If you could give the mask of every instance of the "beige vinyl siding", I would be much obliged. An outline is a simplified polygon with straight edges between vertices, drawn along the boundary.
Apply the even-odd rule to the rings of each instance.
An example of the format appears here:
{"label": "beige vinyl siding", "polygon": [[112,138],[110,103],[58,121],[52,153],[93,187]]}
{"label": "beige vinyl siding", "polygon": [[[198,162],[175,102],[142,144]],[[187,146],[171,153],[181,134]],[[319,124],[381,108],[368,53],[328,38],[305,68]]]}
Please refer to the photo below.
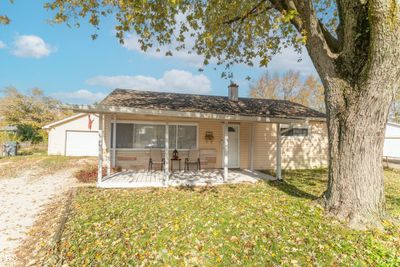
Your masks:
{"label": "beige vinyl siding", "polygon": [[[200,151],[205,150],[203,155],[201,157],[203,167],[208,168],[221,168],[222,156],[222,149],[221,145],[222,137],[222,123],[217,121],[198,121],[199,128],[198,137],[199,143],[199,147]],[[206,131],[209,131],[213,132],[214,139],[211,141],[205,141],[205,135]],[[207,164],[205,165],[203,164],[203,160]]]}
{"label": "beige vinyl siding", "polygon": [[[282,169],[291,169],[314,168],[327,166],[327,161],[328,145],[326,125],[325,122],[309,122],[309,135],[305,137],[300,136],[288,137],[282,137],[282,146],[281,150],[282,154]],[[276,124],[260,123],[256,125],[255,142],[254,169],[276,169]]]}
{"label": "beige vinyl siding", "polygon": [[276,165],[275,166],[276,154],[276,128],[274,124],[264,123],[259,123],[255,125],[254,156],[254,169],[274,169]]}
{"label": "beige vinyl siding", "polygon": [[244,168],[245,169],[250,167],[249,156],[249,149],[251,142],[250,143],[251,133],[251,124],[249,123],[240,123],[240,151],[240,158],[239,156],[240,164],[240,168]]}
{"label": "beige vinyl siding", "polygon": [[325,123],[311,122],[309,124],[309,136],[305,137],[286,137],[282,138],[282,169],[294,169],[315,168],[327,166],[328,162],[328,144],[326,124]]}
{"label": "beige vinyl siding", "polygon": [[[305,137],[282,137],[282,168],[311,168],[327,166],[327,136],[325,122],[309,122],[309,136]],[[168,118],[168,123],[177,123],[181,122],[190,123],[194,123],[198,125],[198,145],[201,152],[202,168],[222,168],[222,154],[223,122],[215,120],[199,120],[188,118]],[[276,163],[276,125],[271,123],[254,123],[254,150],[253,159],[254,169],[275,169]],[[116,156],[116,165],[128,169],[147,169],[149,156],[149,149],[137,150],[127,150],[117,149]],[[251,134],[252,123],[242,122],[240,124],[240,168],[250,168]],[[117,115],[117,121],[133,121],[165,123],[166,118],[158,116],[126,115]],[[104,134],[104,138],[106,146],[106,152],[109,152],[111,130],[110,125],[113,115],[105,115]],[[207,130],[213,132],[214,140],[210,141],[205,140],[205,134]],[[183,160],[186,156],[187,152],[179,150],[180,156]]]}

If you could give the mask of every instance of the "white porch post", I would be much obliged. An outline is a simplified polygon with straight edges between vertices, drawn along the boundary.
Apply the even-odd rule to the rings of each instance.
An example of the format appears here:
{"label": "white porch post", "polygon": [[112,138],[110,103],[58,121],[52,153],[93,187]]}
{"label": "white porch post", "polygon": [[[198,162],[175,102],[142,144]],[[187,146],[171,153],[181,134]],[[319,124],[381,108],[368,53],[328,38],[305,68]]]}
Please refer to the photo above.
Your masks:
{"label": "white porch post", "polygon": [[99,114],[99,122],[98,139],[99,137],[98,144],[98,177],[97,181],[98,187],[102,181],[102,174],[103,156],[103,114]]}
{"label": "white porch post", "polygon": [[[111,128],[109,127],[107,127],[107,133],[108,137],[106,142],[107,154],[106,162],[107,168],[107,176],[110,176],[111,174],[111,152],[112,154],[111,147]],[[110,116],[109,115],[105,115],[104,118],[104,124],[108,126],[109,126],[109,120]]]}
{"label": "white porch post", "polygon": [[113,134],[113,138],[112,143],[113,141],[112,148],[113,146],[112,153],[112,167],[116,168],[116,133],[117,135],[116,126],[116,115],[114,115],[113,118],[113,129],[112,127]]}
{"label": "white porch post", "polygon": [[224,174],[223,178],[225,182],[228,178],[228,155],[229,151],[228,146],[228,124],[226,120],[224,123],[224,138],[223,142],[224,150]]}
{"label": "white porch post", "polygon": [[277,136],[276,143],[276,177],[279,181],[280,180],[282,179],[281,170],[281,136],[280,123],[275,124],[277,128],[276,132]]}
{"label": "white porch post", "polygon": [[165,181],[168,182],[169,178],[169,128],[168,121],[165,126],[165,165],[164,169]]}

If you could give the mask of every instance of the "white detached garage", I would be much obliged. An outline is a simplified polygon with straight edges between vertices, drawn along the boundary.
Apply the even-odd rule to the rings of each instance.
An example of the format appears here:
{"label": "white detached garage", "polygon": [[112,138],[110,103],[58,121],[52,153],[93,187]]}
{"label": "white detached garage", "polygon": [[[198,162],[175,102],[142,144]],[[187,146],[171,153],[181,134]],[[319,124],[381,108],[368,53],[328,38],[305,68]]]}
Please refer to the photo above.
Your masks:
{"label": "white detached garage", "polygon": [[98,115],[89,114],[77,114],[64,119],[42,127],[48,131],[48,154],[51,155],[80,156],[98,156],[98,128],[99,130]]}

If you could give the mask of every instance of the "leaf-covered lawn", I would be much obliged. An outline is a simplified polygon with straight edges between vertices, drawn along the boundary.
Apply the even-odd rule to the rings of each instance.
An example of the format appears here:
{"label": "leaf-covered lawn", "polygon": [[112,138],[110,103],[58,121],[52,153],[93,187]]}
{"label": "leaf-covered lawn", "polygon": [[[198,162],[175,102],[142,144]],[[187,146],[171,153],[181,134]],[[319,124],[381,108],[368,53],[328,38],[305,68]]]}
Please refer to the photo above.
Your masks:
{"label": "leaf-covered lawn", "polygon": [[[66,227],[61,244],[61,252],[64,262],[72,266],[91,265],[115,266],[134,265],[163,265],[178,266],[182,265],[213,266],[217,265],[232,266],[308,265],[323,266],[331,265],[374,266],[380,265],[395,266],[400,264],[400,227],[385,221],[386,232],[374,231],[363,232],[351,230],[330,218],[325,217],[322,210],[312,201],[323,192],[326,182],[326,170],[314,170],[312,171],[291,171],[285,173],[285,183],[278,182],[219,186],[210,188],[182,189],[103,190],[92,188],[81,188],[73,204],[73,211]],[[395,218],[400,219],[400,172],[385,171],[388,210]]]}

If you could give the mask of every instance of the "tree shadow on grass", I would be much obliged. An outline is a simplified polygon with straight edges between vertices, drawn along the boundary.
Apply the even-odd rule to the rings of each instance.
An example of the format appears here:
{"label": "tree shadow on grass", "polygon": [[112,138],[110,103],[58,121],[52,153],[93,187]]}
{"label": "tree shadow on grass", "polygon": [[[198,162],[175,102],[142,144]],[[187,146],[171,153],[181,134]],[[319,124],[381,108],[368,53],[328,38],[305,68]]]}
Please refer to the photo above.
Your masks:
{"label": "tree shadow on grass", "polygon": [[281,191],[287,194],[295,197],[308,199],[313,200],[315,200],[319,198],[319,196],[311,194],[300,189],[294,185],[289,183],[284,180],[276,180],[274,181],[269,181],[265,182],[267,183],[271,186],[276,188]]}
{"label": "tree shadow on grass", "polygon": [[[326,187],[327,179],[327,170],[323,168],[319,169],[289,170],[282,170],[283,180],[267,181],[268,184],[287,194],[295,197],[308,199],[313,200],[319,199],[322,193]],[[273,176],[275,176],[275,172],[271,170],[264,170],[260,171]]]}

